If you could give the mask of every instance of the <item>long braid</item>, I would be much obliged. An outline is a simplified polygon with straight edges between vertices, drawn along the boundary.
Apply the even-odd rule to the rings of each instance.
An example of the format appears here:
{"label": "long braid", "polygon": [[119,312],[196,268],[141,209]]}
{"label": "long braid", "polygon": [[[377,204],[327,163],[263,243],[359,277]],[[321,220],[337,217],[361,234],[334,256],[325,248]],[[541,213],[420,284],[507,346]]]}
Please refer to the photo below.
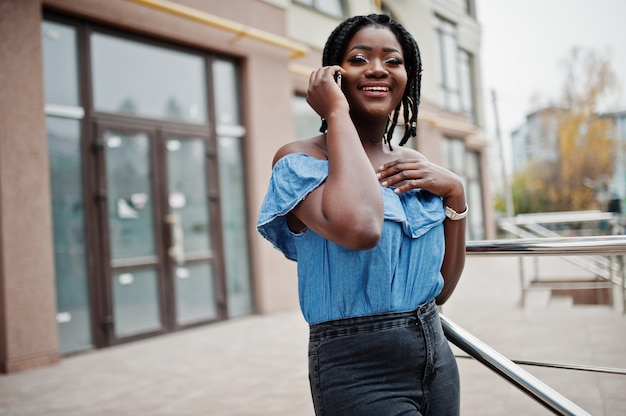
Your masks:
{"label": "long braid", "polygon": [[[408,78],[404,94],[400,105],[395,109],[386,126],[385,139],[391,150],[391,139],[397,123],[401,109],[403,109],[403,117],[406,127],[399,145],[403,146],[410,138],[416,136],[418,107],[420,102],[422,67],[420,52],[419,48],[414,38],[402,25],[383,14],[373,14],[366,16],[355,16],[347,19],[334,29],[323,48],[322,66],[341,65],[348,42],[359,29],[370,25],[387,27],[395,34],[402,47],[405,59],[405,66]],[[327,122],[322,118],[321,132],[327,132]]]}

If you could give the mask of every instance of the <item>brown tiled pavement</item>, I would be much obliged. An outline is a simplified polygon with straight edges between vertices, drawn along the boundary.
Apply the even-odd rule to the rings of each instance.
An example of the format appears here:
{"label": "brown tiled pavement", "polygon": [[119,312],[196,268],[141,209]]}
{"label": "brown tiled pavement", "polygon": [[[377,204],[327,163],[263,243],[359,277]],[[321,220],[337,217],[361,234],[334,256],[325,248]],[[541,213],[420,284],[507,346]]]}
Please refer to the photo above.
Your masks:
{"label": "brown tiled pavement", "polygon": [[[27,416],[150,415],[185,416],[208,415],[231,416],[313,416],[308,387],[306,363],[307,327],[298,310],[285,313],[262,316],[251,316],[137,342],[69,357],[53,366],[0,376],[0,416]],[[571,299],[551,297],[547,291],[530,293],[525,307],[520,307],[519,259],[512,257],[468,257],[465,273],[453,297],[442,309],[445,316],[509,358],[607,367],[626,368],[626,318],[619,307],[604,306],[572,305]],[[474,360],[459,357],[462,387],[462,416],[541,415],[550,414],[547,410]],[[523,367],[528,371],[593,415],[626,415],[626,376],[547,368]],[[539,263],[540,275],[549,278],[576,277],[585,278],[589,273],[575,268],[561,259],[541,257]]]}

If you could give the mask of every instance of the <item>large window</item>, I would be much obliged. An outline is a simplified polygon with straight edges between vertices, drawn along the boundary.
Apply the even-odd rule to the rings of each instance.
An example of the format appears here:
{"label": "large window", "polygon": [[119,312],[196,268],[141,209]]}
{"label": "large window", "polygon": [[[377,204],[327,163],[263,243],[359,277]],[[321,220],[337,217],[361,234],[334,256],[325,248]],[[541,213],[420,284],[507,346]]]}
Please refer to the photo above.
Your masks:
{"label": "large window", "polygon": [[466,198],[470,212],[468,216],[467,227],[468,239],[475,240],[484,239],[484,226],[481,179],[480,158],[479,153],[467,149],[463,141],[455,138],[445,137],[442,143],[443,166],[460,176],[463,182],[466,193]]}
{"label": "large window", "polygon": [[224,250],[229,317],[241,316],[252,312],[252,289],[250,279],[250,270],[248,246],[248,227],[246,211],[247,205],[245,183],[245,170],[240,168],[246,164],[244,157],[244,138],[245,130],[242,125],[242,116],[238,98],[239,94],[238,72],[236,64],[229,60],[215,59],[212,66],[213,72],[213,84],[215,98],[218,148],[220,189],[227,190],[221,193],[220,203],[222,216],[222,230]]}
{"label": "large window", "polygon": [[321,118],[310,106],[306,101],[306,97],[298,95],[295,95],[292,100],[292,114],[294,125],[294,138],[298,140],[307,139],[319,134],[319,129],[321,125]]}
{"label": "large window", "polygon": [[60,348],[63,353],[116,344],[124,338],[146,336],[252,312],[253,305],[248,248],[248,221],[246,208],[244,142],[246,131],[242,123],[238,62],[208,53],[158,42],[59,16],[47,16],[42,23],[42,36],[54,236],[55,270]]}
{"label": "large window", "polygon": [[93,91],[95,109],[99,111],[156,118],[176,120],[193,123],[205,124],[207,118],[205,69],[203,56],[189,54],[96,32],[91,36]]}
{"label": "large window", "polygon": [[464,113],[473,119],[474,115],[473,95],[473,84],[472,57],[470,53],[464,50],[459,49],[457,39],[457,28],[453,23],[445,19],[438,17],[436,19],[437,43],[439,54],[439,64],[440,86],[442,105],[445,109],[455,112]]}
{"label": "large window", "polygon": [[474,17],[476,16],[475,5],[475,0],[465,0],[464,5],[465,11],[469,16]]}
{"label": "large window", "polygon": [[474,118],[473,88],[472,75],[472,55],[468,52],[464,50],[459,50],[459,65],[460,87],[459,91],[460,95],[460,111],[468,116],[473,120]]}
{"label": "large window", "polygon": [[484,229],[483,204],[481,180],[480,157],[478,152],[474,151],[466,151],[466,158],[465,172],[467,200],[472,207],[472,214],[468,216],[468,232],[469,239],[476,240],[485,239]]}
{"label": "large window", "polygon": [[308,6],[320,12],[336,18],[340,19],[345,17],[343,2],[340,0],[294,0],[294,2],[300,4]]}
{"label": "large window", "polygon": [[458,51],[456,27],[453,23],[438,17],[436,20],[436,25],[439,55],[439,63],[440,85],[443,107],[452,111],[459,111],[460,107],[460,91],[457,67],[457,57]]}
{"label": "large window", "polygon": [[80,92],[78,70],[77,32],[74,27],[54,22],[43,22],[42,27],[43,57],[51,187],[57,306],[57,318],[61,353],[92,348],[89,284],[87,265],[87,250],[85,228],[85,214],[83,192],[83,173],[81,150],[82,121],[84,110],[80,102]]}

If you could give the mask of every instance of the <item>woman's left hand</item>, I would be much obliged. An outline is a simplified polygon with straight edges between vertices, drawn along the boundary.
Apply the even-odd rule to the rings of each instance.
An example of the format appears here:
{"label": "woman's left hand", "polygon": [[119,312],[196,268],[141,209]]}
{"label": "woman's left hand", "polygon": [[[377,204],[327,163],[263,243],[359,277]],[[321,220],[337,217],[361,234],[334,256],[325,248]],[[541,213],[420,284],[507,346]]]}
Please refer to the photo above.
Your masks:
{"label": "woman's left hand", "polygon": [[[445,205],[458,212],[467,209],[463,184],[459,176],[448,170],[429,161],[420,153],[410,155],[404,159],[400,159],[386,163],[378,169],[377,177],[381,185],[387,187],[394,186],[397,194],[408,192],[413,189],[423,189],[443,198]],[[465,243],[466,221],[444,220],[445,250],[441,269],[441,273],[444,279],[444,286],[437,298],[437,303],[442,304],[449,298],[458,282],[465,263]]]}
{"label": "woman's left hand", "polygon": [[388,187],[392,186],[396,186],[395,193],[404,193],[414,189],[423,189],[443,198],[458,197],[464,195],[463,185],[461,179],[454,173],[444,168],[429,161],[422,154],[418,154],[410,159],[399,159],[382,165],[378,170],[377,177],[382,186]]}

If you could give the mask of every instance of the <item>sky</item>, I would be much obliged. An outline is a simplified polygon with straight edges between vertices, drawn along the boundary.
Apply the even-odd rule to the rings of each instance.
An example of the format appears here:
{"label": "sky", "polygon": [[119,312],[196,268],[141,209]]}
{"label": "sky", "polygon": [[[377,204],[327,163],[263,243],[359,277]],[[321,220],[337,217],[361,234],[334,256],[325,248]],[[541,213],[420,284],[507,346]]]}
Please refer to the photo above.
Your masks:
{"label": "sky", "polygon": [[531,105],[534,96],[540,96],[545,101],[558,102],[563,87],[565,72],[563,62],[575,47],[594,50],[598,53],[609,58],[621,88],[615,92],[611,110],[626,110],[626,0],[476,0],[477,17],[482,29],[481,60],[484,105],[487,139],[496,143],[494,108],[491,91],[495,91],[502,138],[504,142],[505,160],[510,158],[510,134],[524,123],[526,115],[535,108]]}

